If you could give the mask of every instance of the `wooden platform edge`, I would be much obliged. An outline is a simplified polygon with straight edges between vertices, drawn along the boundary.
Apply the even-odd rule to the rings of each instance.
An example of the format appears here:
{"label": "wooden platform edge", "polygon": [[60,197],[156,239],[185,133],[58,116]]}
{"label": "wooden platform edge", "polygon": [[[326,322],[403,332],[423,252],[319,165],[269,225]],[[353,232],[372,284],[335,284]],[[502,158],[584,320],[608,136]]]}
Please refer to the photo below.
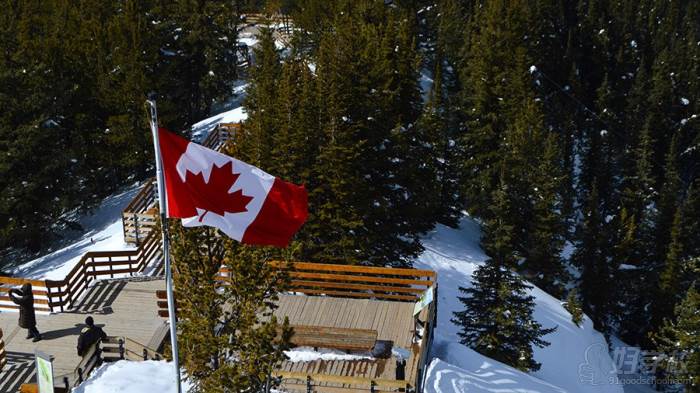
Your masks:
{"label": "wooden platform edge", "polygon": [[309,377],[312,382],[324,382],[360,386],[369,386],[373,385],[378,388],[403,389],[414,386],[405,380],[374,379],[345,376],[337,376],[322,374],[309,374],[301,372],[281,371],[275,371],[274,373],[284,381],[289,379],[302,381],[306,382]]}

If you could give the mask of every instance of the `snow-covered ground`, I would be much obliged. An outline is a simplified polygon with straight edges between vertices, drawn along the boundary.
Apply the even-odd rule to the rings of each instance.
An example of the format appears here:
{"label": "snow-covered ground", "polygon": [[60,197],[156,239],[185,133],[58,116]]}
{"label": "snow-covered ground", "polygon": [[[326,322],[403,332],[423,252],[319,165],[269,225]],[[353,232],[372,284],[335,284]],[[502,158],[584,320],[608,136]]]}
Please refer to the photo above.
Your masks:
{"label": "snow-covered ground", "polygon": [[215,107],[214,110],[218,113],[196,123],[191,127],[192,135],[192,140],[196,142],[201,142],[205,139],[209,132],[213,130],[219,123],[232,123],[241,122],[247,119],[247,115],[243,106],[243,102],[245,98],[245,90],[248,86],[246,82],[242,80],[238,80],[234,85],[231,98],[225,102]]}
{"label": "snow-covered ground", "polygon": [[465,366],[461,368],[437,358],[433,359],[428,369],[429,380],[425,392],[465,392],[528,393],[533,392],[548,393],[563,393],[565,390],[507,366],[484,357],[473,351],[462,346],[458,349],[460,361]]}
{"label": "snow-covered ground", "polygon": [[[73,393],[151,393],[155,392],[162,393],[177,393],[175,382],[173,364],[165,361],[146,361],[142,362],[120,361],[114,363],[105,363],[92,374],[90,378],[73,391]],[[190,389],[187,383],[183,381],[183,391],[186,392]]]}
{"label": "snow-covered ground", "polygon": [[134,249],[134,247],[124,242],[121,215],[122,211],[139,191],[141,184],[135,184],[107,198],[90,214],[81,218],[79,222],[82,227],[83,231],[64,234],[64,239],[57,247],[48,254],[22,264],[12,270],[12,275],[27,278],[61,280],[70,272],[74,265],[78,263],[84,254],[89,251],[112,251]]}
{"label": "snow-covered ground", "polygon": [[586,319],[581,327],[576,327],[571,321],[570,315],[562,306],[559,300],[536,288],[531,291],[536,300],[535,318],[545,327],[558,327],[555,332],[543,338],[552,344],[544,349],[535,348],[535,359],[542,364],[541,369],[530,375],[520,372],[481,355],[459,344],[458,327],[450,321],[453,311],[461,310],[462,306],[457,297],[460,286],[467,287],[471,285],[471,276],[476,267],[487,258],[479,246],[481,232],[478,224],[468,217],[463,219],[458,230],[439,225],[423,239],[426,250],[417,260],[415,267],[437,271],[439,288],[438,301],[438,322],[431,355],[441,360],[432,364],[426,383],[427,392],[443,393],[452,392],[506,392],[511,391],[526,392],[547,392],[552,391],[612,393],[622,393],[622,386],[608,383],[609,379],[615,376],[615,369],[603,335],[593,329],[591,321]]}

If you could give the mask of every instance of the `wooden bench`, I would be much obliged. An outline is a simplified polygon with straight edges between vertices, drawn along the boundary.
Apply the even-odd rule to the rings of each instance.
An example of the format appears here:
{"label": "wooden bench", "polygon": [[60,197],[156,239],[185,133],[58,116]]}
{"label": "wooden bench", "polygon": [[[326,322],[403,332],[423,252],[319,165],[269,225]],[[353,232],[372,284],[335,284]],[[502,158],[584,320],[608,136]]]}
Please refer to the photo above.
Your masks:
{"label": "wooden bench", "polygon": [[339,328],[316,326],[293,325],[293,334],[290,340],[292,345],[297,346],[303,346],[317,348],[324,348],[354,351],[371,351],[377,340],[377,330],[361,329]]}

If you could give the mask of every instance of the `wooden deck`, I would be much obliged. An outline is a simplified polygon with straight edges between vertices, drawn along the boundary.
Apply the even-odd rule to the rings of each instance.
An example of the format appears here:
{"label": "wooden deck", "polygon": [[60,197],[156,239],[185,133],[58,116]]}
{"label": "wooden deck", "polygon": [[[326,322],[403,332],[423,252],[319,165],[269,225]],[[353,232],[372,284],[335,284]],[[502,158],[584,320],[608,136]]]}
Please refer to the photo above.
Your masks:
{"label": "wooden deck", "polygon": [[[280,321],[286,316],[292,325],[306,325],[361,329],[372,329],[377,331],[379,340],[391,342],[394,349],[402,349],[410,353],[410,357],[406,359],[405,374],[404,378],[397,378],[397,358],[394,354],[388,358],[376,358],[360,360],[317,360],[309,362],[284,361],[277,371],[300,376],[297,384],[290,378],[285,378],[284,389],[290,392],[306,392],[305,375],[323,375],[337,377],[350,377],[371,380],[393,380],[402,379],[415,382],[418,364],[421,354],[421,346],[413,342],[414,330],[413,309],[415,303],[379,300],[342,298],[319,296],[289,295],[281,295],[278,303],[279,307],[274,313]],[[313,387],[316,392],[333,392],[337,391],[350,392],[369,391],[369,386],[361,386],[350,383],[325,382]],[[428,317],[427,309],[420,314],[423,319]]]}
{"label": "wooden deck", "polygon": [[165,287],[163,279],[146,279],[141,281],[133,280],[120,280],[98,281],[72,311],[49,315],[37,315],[37,325],[44,339],[37,343],[25,339],[26,331],[17,326],[18,313],[4,311],[0,312],[0,327],[3,331],[9,362],[0,374],[0,393],[17,392],[20,384],[34,381],[34,354],[35,348],[55,357],[54,364],[55,381],[57,386],[62,386],[63,375],[71,375],[81,359],[76,352],[77,339],[87,315],[92,315],[97,325],[102,326],[108,335],[125,336],[145,345],[153,345],[152,340],[158,341],[165,325],[164,321],[157,316],[157,306],[154,300],[156,291]]}

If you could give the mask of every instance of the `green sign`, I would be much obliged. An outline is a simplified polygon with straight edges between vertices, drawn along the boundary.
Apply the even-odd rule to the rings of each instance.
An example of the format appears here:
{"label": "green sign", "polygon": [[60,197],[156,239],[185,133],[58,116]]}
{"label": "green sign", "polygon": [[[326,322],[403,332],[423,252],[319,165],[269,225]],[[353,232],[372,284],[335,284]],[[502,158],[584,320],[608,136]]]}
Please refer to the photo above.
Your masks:
{"label": "green sign", "polygon": [[35,351],[36,369],[36,373],[38,389],[39,393],[54,393],[54,386],[52,362],[49,356],[39,351]]}
{"label": "green sign", "polygon": [[418,301],[415,305],[413,315],[416,316],[422,310],[426,307],[433,301],[434,293],[434,288],[435,287],[431,286],[422,294]]}

